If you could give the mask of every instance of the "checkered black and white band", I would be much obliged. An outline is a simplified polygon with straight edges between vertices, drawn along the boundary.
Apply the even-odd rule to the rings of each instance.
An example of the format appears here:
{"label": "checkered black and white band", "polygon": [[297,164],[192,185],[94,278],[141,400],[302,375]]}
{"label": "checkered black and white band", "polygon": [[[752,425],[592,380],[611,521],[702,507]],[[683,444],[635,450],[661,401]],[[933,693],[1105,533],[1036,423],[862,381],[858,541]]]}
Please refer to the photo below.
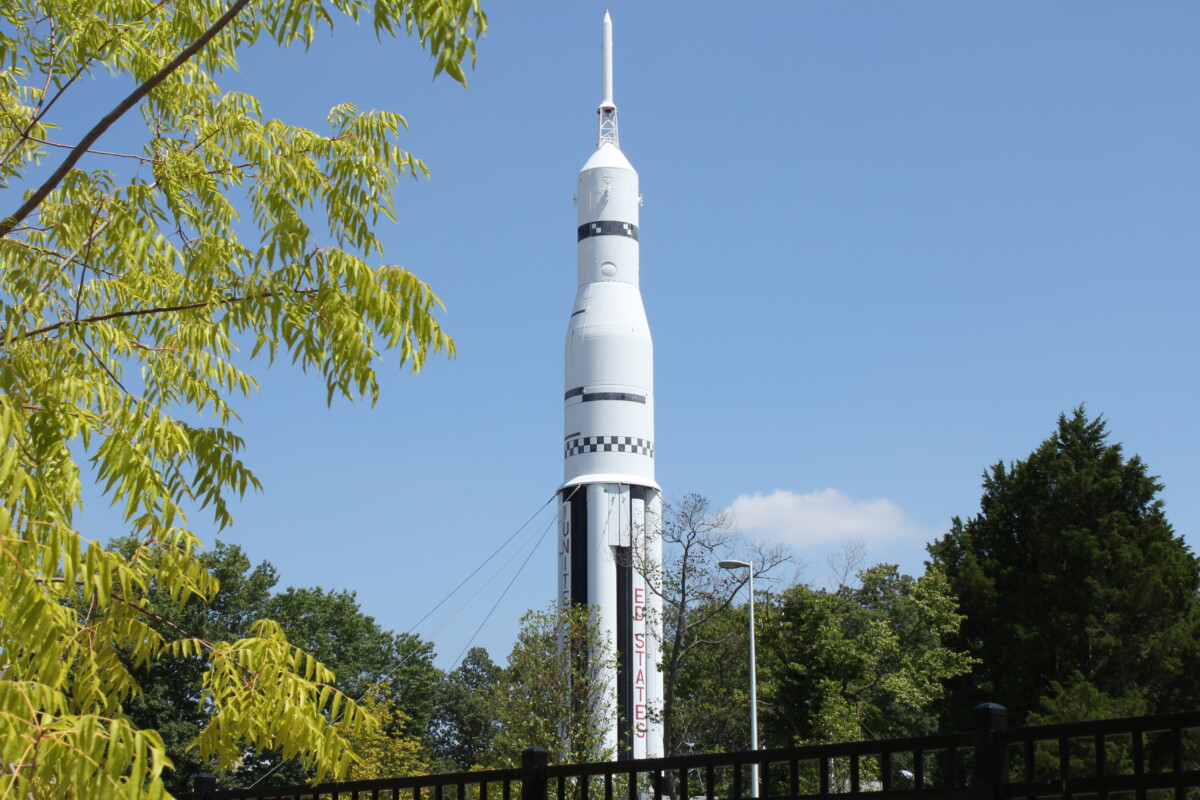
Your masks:
{"label": "checkered black and white band", "polygon": [[634,437],[622,436],[592,436],[569,439],[565,444],[565,458],[586,453],[607,452],[625,452],[639,454],[653,458],[653,444],[648,440]]}
{"label": "checkered black and white band", "polygon": [[606,235],[615,235],[628,237],[638,241],[638,227],[631,223],[608,220],[602,220],[583,224],[578,227],[578,242],[593,236]]}

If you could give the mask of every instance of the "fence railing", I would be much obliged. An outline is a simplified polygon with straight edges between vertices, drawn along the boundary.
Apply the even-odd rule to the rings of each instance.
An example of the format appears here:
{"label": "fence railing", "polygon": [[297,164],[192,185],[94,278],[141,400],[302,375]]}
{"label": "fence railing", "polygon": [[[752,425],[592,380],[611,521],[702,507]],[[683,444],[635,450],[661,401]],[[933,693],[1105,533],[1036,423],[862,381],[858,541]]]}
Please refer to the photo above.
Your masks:
{"label": "fence railing", "polygon": [[[1101,800],[1200,800],[1200,711],[1076,723],[1008,728],[1005,708],[987,703],[974,709],[972,731],[919,737],[636,760],[550,766],[544,749],[526,749],[520,768],[296,786],[219,790],[210,775],[198,780],[194,792],[180,796],[180,800],[665,800],[738,800],[755,797],[794,800],[1006,800],[1086,797]],[[759,765],[759,787],[751,786],[750,765]]]}

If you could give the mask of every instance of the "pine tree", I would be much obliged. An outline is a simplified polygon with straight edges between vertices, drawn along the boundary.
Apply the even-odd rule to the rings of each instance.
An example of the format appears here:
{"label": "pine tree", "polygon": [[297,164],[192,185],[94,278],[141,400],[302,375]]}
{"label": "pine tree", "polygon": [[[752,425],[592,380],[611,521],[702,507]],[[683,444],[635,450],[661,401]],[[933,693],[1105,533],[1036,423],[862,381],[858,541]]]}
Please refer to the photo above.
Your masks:
{"label": "pine tree", "polygon": [[1103,418],[1089,419],[1082,407],[1059,418],[1057,431],[1024,460],[1008,465],[998,463],[985,473],[980,513],[964,522],[956,517],[950,532],[928,549],[950,580],[966,618],[961,629],[962,642],[980,662],[968,677],[956,682],[950,724],[964,725],[966,711],[977,702],[991,701],[1006,705],[1017,723],[1039,708],[1044,695],[1086,682],[1109,698],[1142,699],[1150,712],[1195,708],[1200,696],[1195,679],[1198,652],[1200,564],[1166,519],[1159,493],[1162,486],[1136,455],[1127,459],[1120,444],[1110,444]]}

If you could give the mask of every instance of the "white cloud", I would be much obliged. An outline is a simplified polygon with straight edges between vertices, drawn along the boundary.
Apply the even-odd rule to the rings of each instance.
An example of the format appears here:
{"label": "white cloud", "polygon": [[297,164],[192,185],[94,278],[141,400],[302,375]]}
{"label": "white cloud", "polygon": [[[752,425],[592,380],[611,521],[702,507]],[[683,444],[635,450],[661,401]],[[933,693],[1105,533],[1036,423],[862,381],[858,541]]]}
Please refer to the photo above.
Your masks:
{"label": "white cloud", "polygon": [[868,546],[924,536],[916,524],[907,519],[900,507],[885,498],[855,500],[836,489],[829,488],[801,494],[786,490],[777,490],[768,495],[757,493],[737,497],[729,508],[742,531],[759,533],[766,538],[794,547],[837,543],[849,540],[859,540]]}

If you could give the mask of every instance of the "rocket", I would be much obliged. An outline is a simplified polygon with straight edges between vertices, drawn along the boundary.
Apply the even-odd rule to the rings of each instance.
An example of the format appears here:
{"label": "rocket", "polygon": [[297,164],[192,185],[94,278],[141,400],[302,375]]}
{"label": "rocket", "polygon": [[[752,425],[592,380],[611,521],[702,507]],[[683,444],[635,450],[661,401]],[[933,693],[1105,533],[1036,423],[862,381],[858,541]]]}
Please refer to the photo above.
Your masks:
{"label": "rocket", "polygon": [[602,84],[597,147],[577,175],[577,209],[578,287],[566,337],[564,401],[564,482],[559,490],[558,580],[560,605],[584,604],[594,607],[600,632],[614,647],[617,667],[602,677],[614,715],[606,745],[618,759],[662,756],[662,680],[658,667],[661,638],[661,598],[651,590],[661,561],[661,494],[654,472],[654,410],[652,341],[639,287],[639,208],[641,204],[638,175],[620,148],[613,90],[611,18],[606,11],[602,27]]}

